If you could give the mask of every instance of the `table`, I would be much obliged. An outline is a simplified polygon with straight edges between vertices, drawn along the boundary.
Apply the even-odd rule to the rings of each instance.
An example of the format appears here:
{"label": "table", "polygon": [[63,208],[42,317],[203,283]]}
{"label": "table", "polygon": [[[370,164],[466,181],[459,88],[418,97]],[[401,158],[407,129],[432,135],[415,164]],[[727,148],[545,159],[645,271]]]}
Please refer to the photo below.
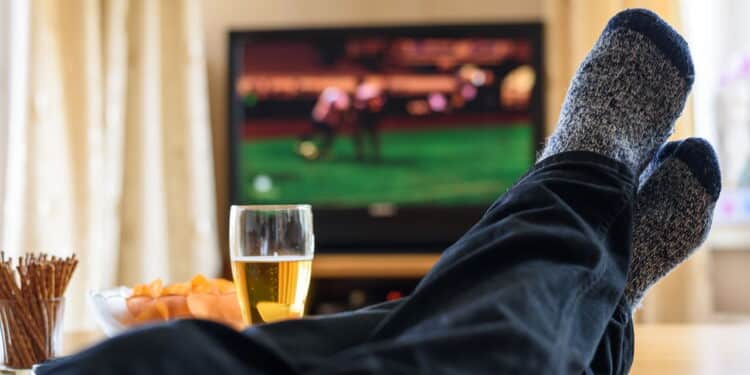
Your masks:
{"label": "table", "polygon": [[[638,324],[636,328],[635,359],[630,375],[700,375],[715,374],[719,375],[750,374],[750,324],[721,324],[701,325],[679,324]],[[65,334],[65,353],[73,353],[103,339],[103,334],[99,332],[74,332]]]}
{"label": "table", "polygon": [[103,332],[96,330],[98,331],[85,331],[65,332],[63,339],[63,355],[67,355],[75,353],[92,345],[106,338]]}
{"label": "table", "polygon": [[750,324],[675,325],[655,324],[642,324],[636,326],[635,360],[631,371],[631,375],[649,375],[653,374],[666,375],[692,375],[715,374],[719,375],[750,374]]}

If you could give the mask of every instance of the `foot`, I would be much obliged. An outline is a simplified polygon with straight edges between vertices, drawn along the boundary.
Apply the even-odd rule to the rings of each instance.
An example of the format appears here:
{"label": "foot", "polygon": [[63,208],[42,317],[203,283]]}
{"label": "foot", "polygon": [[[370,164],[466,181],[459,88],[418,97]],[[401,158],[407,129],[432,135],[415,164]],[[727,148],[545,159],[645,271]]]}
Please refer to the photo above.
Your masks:
{"label": "foot", "polygon": [[687,44],[675,31],[655,14],[644,9],[633,9],[620,12],[611,19],[597,42],[579,68],[571,83],[563,105],[556,129],[541,155],[542,159],[565,151],[591,151],[616,159],[631,167],[638,175],[659,148],[674,130],[674,122],[681,113],[693,81],[694,71]]}
{"label": "foot", "polygon": [[658,154],[641,176],[640,185],[635,205],[632,260],[625,291],[625,299],[634,309],[639,306],[644,295],[649,288],[692,254],[703,242],[710,229],[713,211],[721,189],[720,171],[715,152],[709,143],[699,138],[690,138],[683,141],[666,143],[660,150]]}

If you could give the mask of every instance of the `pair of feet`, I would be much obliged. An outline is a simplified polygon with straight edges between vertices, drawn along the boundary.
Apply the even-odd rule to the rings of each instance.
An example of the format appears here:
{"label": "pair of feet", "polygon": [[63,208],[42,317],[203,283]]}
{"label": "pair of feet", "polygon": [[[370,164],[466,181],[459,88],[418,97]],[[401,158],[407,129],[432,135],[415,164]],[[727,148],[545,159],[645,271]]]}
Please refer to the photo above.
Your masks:
{"label": "pair of feet", "polygon": [[631,307],[636,308],[649,288],[683,261],[702,243],[710,228],[713,210],[721,188],[719,167],[715,153],[710,144],[699,137],[665,143],[674,130],[674,122],[682,112],[693,81],[694,71],[689,51],[683,38],[655,14],[646,10],[634,9],[621,12],[611,19],[596,44],[581,65],[572,81],[562,108],[557,127],[542,153],[542,158],[569,151],[590,151],[610,157],[627,165],[640,178],[635,205],[632,260],[624,296]]}

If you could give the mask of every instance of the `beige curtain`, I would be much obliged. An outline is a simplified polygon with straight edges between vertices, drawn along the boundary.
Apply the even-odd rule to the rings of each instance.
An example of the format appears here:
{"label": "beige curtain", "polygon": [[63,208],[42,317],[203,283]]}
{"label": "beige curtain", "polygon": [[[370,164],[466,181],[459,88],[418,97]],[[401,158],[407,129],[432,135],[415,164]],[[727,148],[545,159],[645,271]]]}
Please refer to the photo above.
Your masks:
{"label": "beige curtain", "polygon": [[[8,104],[10,88],[10,59],[9,52],[11,39],[10,36],[10,21],[12,18],[10,14],[10,3],[3,0],[0,4],[0,198],[4,195],[5,184],[3,183],[5,172],[7,153],[7,147],[5,146],[7,142],[8,124],[9,117],[8,112]],[[2,211],[0,211],[0,228],[3,228],[3,218]],[[2,207],[2,203],[0,203],[0,210]]]}
{"label": "beige curtain", "polygon": [[[546,0],[546,55],[548,79],[547,86],[547,131],[551,133],[556,123],[558,114],[571,77],[580,63],[596,40],[610,17],[621,9],[638,7],[651,9],[679,29],[680,25],[679,0]],[[708,268],[711,253],[705,250],[699,252],[655,286],[645,299],[643,307],[637,316],[640,322],[676,322],[701,321],[709,319],[711,311],[711,301]],[[692,110],[690,102],[678,123],[674,138],[679,139],[693,135]]]}
{"label": "beige curtain", "polygon": [[200,2],[192,0],[33,0],[14,4],[27,7],[28,27],[12,32],[29,37],[26,45],[11,52],[24,54],[25,63],[10,67],[14,75],[22,77],[13,94],[4,146],[7,153],[2,204],[3,225],[0,231],[0,247],[13,254],[35,251],[78,254],[81,263],[69,289],[66,329],[85,329],[94,327],[84,299],[87,290],[137,283],[160,277],[167,281],[184,280],[198,272],[214,275],[220,271],[220,256],[217,243],[214,183]]}

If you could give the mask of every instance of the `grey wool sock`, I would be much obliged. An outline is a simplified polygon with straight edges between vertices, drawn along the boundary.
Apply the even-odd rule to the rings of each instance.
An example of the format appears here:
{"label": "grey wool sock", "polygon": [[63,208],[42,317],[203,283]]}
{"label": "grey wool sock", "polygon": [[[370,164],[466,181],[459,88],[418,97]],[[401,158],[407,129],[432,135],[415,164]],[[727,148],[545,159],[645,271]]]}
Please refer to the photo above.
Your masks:
{"label": "grey wool sock", "polygon": [[640,177],[640,184],[635,204],[632,261],[625,290],[625,298],[633,309],[637,308],[648,289],[693,253],[702,243],[710,230],[713,211],[721,189],[721,180],[719,167],[715,152],[708,142],[699,138],[689,138],[682,141],[666,143],[659,151]]}
{"label": "grey wool sock", "polygon": [[659,148],[667,139],[672,132],[674,122],[681,113],[693,81],[694,70],[686,42],[668,25],[651,11],[640,9],[631,9],[620,12],[611,19],[598,40],[578,69],[569,87],[560,115],[556,129],[541,154],[541,158],[568,151],[590,151],[616,159],[628,165],[638,175]]}

